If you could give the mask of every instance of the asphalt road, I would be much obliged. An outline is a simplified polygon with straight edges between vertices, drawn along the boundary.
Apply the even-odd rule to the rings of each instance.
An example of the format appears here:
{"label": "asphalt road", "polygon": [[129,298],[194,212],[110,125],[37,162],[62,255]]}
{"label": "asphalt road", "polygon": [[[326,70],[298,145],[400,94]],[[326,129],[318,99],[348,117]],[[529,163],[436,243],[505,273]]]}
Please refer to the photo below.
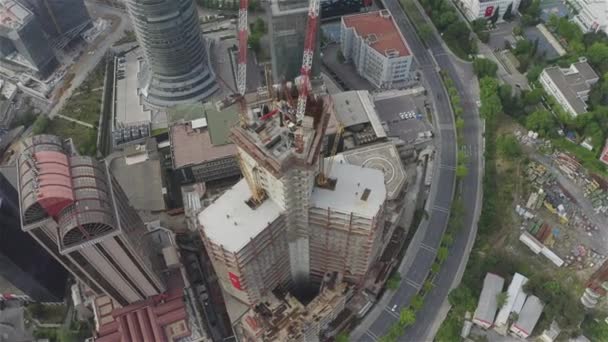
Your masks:
{"label": "asphalt road", "polygon": [[[448,222],[450,208],[455,190],[456,140],[453,117],[448,98],[436,66],[448,73],[454,81],[462,99],[465,120],[464,135],[465,145],[460,147],[465,150],[469,161],[468,166],[469,172],[463,181],[462,192],[465,209],[465,228],[456,234],[449,256],[435,280],[433,290],[426,296],[423,308],[417,312],[416,323],[406,331],[400,340],[407,341],[417,341],[433,340],[429,335],[432,327],[455,279],[462,274],[461,263],[467,260],[471,245],[476,233],[476,219],[479,214],[480,198],[478,193],[481,174],[480,166],[481,148],[481,128],[474,97],[476,92],[471,89],[473,77],[469,69],[461,76],[437,36],[430,38],[428,50],[422,43],[397,0],[383,0],[385,7],[390,11],[409,45],[418,63],[419,68],[431,90],[436,113],[438,136],[440,141],[435,162],[437,167],[427,206],[429,217],[420,227],[424,235],[410,267],[402,278],[400,289],[393,292],[387,292],[374,309],[376,314],[369,313],[358,329],[354,331],[351,337],[357,341],[375,341],[387,333],[389,329],[398,319],[399,310],[407,306],[413,297],[419,290],[429,272]],[[390,309],[397,304],[396,313]]]}

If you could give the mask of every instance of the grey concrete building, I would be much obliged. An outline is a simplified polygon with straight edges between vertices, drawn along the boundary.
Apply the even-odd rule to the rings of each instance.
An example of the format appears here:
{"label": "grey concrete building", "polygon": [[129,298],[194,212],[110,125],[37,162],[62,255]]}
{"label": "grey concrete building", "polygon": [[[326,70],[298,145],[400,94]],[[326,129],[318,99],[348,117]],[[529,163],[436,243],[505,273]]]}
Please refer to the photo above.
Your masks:
{"label": "grey concrete building", "polygon": [[72,145],[55,136],[39,135],[25,140],[23,151],[18,160],[19,188],[22,229],[27,232],[78,279],[97,294],[106,294],[124,306],[164,292],[164,283],[160,275],[160,257],[154,251],[144,223],[130,204],[127,197],[114,177],[110,173],[108,165],[92,158],[76,155]]}
{"label": "grey concrete building", "polygon": [[91,24],[91,19],[83,0],[19,0],[32,11],[37,18],[46,34],[49,36],[58,47],[63,47],[87,28]]}
{"label": "grey concrete building", "polygon": [[[269,30],[271,50],[272,70],[275,82],[291,81],[300,74],[302,62],[308,14],[308,8],[309,2],[306,0],[270,0],[268,13]],[[320,69],[319,65],[320,61],[320,28],[317,26],[317,46],[313,62],[312,75],[315,76],[319,75]]]}
{"label": "grey concrete building", "polygon": [[189,103],[204,100],[219,89],[213,72],[209,65],[205,45],[199,23],[199,19],[193,0],[159,0],[155,1],[141,0],[128,0],[127,5],[128,11],[132,19],[138,41],[144,50],[146,65],[142,70],[140,77],[144,82],[141,92],[148,104],[157,107],[167,107],[181,103]]}
{"label": "grey concrete building", "polygon": [[58,65],[56,57],[50,46],[42,28],[38,20],[33,13],[25,6],[20,3],[13,0],[7,0],[0,3],[0,56],[2,66],[6,67],[17,72],[27,72],[35,74],[39,77],[44,78],[51,74]]}

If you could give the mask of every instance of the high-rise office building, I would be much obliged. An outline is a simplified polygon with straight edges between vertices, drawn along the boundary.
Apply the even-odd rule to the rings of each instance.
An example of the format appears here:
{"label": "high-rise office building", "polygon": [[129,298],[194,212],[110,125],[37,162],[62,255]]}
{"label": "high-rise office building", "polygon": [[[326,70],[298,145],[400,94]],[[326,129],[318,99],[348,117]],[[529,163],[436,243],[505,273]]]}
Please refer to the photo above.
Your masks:
{"label": "high-rise office building", "polygon": [[24,295],[35,301],[44,302],[55,302],[62,301],[66,292],[67,271],[26,233],[21,230],[19,212],[19,198],[17,190],[17,172],[16,167],[0,167],[0,278],[4,279],[8,286],[17,289],[17,294],[5,289],[0,289],[4,295]]}
{"label": "high-rise office building", "polygon": [[66,142],[55,136],[39,135],[25,140],[23,152],[18,159],[19,189],[22,229],[27,232],[77,278],[98,294],[106,293],[122,306],[162,293],[165,285],[160,276],[159,256],[153,252],[146,234],[147,229],[135,210],[130,206],[126,196],[115,179],[110,173],[107,165],[92,158],[76,155],[70,142]]}
{"label": "high-rise office building", "polygon": [[48,41],[45,36],[37,17],[25,6],[14,0],[5,0],[0,3],[0,52],[0,56],[3,65],[18,72],[32,72],[43,79],[52,73],[58,65],[56,57]]}
{"label": "high-rise office building", "polygon": [[60,47],[68,43],[86,29],[91,24],[91,19],[83,0],[19,0],[32,11],[40,23],[46,34]]}
{"label": "high-rise office building", "polygon": [[[276,82],[290,81],[299,76],[302,64],[304,45],[308,16],[308,8],[309,2],[306,0],[270,0],[268,14],[270,42],[271,48],[272,72]],[[319,76],[320,68],[320,30],[317,26],[317,45],[313,62],[312,76]]]}
{"label": "high-rise office building", "polygon": [[142,74],[145,82],[141,92],[147,103],[153,106],[166,107],[181,103],[189,103],[204,100],[218,90],[214,74],[210,67],[196,9],[193,0],[127,0],[127,7],[133,23],[138,40],[144,51],[147,66]]}

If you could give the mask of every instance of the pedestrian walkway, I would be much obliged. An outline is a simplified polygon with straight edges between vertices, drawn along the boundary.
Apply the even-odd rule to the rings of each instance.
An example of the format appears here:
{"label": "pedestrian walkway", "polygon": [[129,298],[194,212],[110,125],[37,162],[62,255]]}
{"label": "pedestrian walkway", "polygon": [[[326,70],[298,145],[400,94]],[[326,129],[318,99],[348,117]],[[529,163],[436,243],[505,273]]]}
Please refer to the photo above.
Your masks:
{"label": "pedestrian walkway", "polygon": [[94,129],[95,127],[92,125],[88,123],[60,114],[56,114],[56,116],[66,120],[69,121],[79,124],[88,128]]}

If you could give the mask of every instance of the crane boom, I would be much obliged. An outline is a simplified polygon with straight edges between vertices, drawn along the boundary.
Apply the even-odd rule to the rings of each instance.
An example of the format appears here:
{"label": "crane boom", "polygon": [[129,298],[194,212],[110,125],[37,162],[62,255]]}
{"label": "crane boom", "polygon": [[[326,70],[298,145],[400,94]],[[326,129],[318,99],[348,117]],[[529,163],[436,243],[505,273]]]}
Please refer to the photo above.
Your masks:
{"label": "crane boom", "polygon": [[320,5],[320,0],[310,0],[309,4],[307,24],[301,72],[301,83],[297,106],[296,118],[299,123],[303,118],[305,113],[307,100],[310,90],[310,76],[315,52],[317,29],[319,17]]}
{"label": "crane boom", "polygon": [[248,20],[247,16],[248,6],[248,0],[240,0],[240,5],[238,15],[238,33],[239,49],[238,54],[237,77],[237,90],[240,95],[244,95],[246,91],[246,83],[247,61],[248,32]]}

